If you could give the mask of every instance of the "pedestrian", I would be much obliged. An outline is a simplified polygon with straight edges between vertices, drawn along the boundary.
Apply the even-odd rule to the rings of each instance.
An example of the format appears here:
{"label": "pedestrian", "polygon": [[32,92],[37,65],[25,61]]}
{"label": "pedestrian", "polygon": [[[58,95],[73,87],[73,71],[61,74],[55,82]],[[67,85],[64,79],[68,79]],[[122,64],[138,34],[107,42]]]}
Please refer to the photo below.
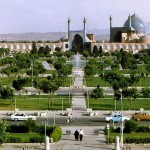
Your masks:
{"label": "pedestrian", "polygon": [[79,132],[80,141],[82,141],[84,132],[83,131],[81,128]]}
{"label": "pedestrian", "polygon": [[78,141],[79,135],[79,133],[77,129],[74,133],[75,139],[76,140]]}

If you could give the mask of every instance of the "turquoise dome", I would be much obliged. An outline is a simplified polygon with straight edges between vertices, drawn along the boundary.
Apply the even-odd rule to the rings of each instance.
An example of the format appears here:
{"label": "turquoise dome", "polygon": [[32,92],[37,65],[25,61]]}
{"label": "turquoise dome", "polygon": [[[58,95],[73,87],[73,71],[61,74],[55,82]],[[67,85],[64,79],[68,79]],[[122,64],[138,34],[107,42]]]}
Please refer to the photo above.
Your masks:
{"label": "turquoise dome", "polygon": [[[135,31],[139,33],[143,33],[144,35],[146,28],[145,23],[135,14],[134,13],[131,17],[131,23],[132,29],[133,27]],[[124,27],[128,29],[130,25],[130,22],[128,18],[124,24]]]}

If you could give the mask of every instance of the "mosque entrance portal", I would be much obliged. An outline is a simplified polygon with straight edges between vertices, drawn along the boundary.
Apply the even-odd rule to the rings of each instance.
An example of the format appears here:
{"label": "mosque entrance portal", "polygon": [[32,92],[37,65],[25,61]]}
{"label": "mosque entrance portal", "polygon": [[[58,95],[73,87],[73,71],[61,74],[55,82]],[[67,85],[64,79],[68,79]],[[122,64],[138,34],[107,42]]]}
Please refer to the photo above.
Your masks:
{"label": "mosque entrance portal", "polygon": [[77,33],[74,37],[72,44],[72,49],[76,52],[81,52],[82,49],[83,51],[83,38],[78,34]]}

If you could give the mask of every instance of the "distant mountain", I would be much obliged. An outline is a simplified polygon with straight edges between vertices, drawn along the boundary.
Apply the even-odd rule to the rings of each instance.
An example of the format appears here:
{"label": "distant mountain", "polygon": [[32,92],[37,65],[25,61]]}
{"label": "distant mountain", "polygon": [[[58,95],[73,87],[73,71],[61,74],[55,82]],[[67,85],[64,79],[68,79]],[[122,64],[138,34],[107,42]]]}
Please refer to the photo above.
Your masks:
{"label": "distant mountain", "polygon": [[150,35],[150,22],[147,22],[146,25],[146,33],[149,33]]}
{"label": "distant mountain", "polygon": [[40,41],[38,40],[44,41],[48,41],[46,40],[52,41],[56,41],[58,40],[65,35],[67,34],[64,32],[49,32],[47,33],[14,33],[4,34],[0,34],[0,40],[3,41],[1,40],[12,41]]}
{"label": "distant mountain", "polygon": [[109,32],[109,29],[91,29],[93,30],[87,29],[87,32],[95,35],[100,35],[109,34],[110,30]]}
{"label": "distant mountain", "polygon": [[[44,41],[58,41],[59,39],[67,34],[66,32],[55,32],[39,33],[34,33],[30,32],[28,33],[12,33],[4,34],[0,34],[0,41],[41,41],[39,40]],[[91,33],[92,35],[92,32],[95,36],[95,39],[100,41],[109,39],[109,33],[108,35],[109,31],[107,30],[101,30],[95,29],[93,30],[87,30],[87,33]]]}

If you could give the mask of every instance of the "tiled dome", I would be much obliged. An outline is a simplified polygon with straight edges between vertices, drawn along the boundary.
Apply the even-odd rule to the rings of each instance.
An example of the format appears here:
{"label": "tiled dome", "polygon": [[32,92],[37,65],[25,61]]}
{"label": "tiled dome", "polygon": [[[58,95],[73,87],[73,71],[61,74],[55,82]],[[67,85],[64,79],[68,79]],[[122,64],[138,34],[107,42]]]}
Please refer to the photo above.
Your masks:
{"label": "tiled dome", "polygon": [[[146,28],[144,22],[135,14],[134,13],[131,17],[131,25],[134,29],[135,31],[139,33],[143,33],[144,35]],[[124,27],[128,29],[130,25],[130,21],[128,18],[124,24]]]}

